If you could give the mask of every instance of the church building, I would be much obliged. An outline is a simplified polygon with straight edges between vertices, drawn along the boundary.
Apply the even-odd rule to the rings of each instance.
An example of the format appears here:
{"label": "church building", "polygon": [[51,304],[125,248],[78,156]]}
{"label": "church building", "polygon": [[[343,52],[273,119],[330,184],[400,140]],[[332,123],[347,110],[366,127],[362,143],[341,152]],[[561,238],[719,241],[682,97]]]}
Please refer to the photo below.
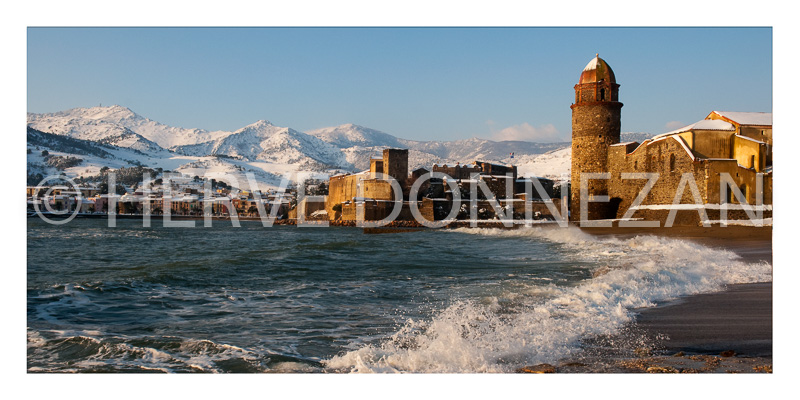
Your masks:
{"label": "church building", "polygon": [[623,105],[619,100],[619,85],[611,67],[598,55],[586,65],[575,87],[575,102],[572,106],[572,147],[570,209],[570,220],[597,225],[597,220],[653,221],[660,225],[705,225],[723,220],[761,220],[772,217],[772,113],[712,111],[705,119],[677,130],[658,135],[641,143],[635,142],[620,143],[621,109]]}

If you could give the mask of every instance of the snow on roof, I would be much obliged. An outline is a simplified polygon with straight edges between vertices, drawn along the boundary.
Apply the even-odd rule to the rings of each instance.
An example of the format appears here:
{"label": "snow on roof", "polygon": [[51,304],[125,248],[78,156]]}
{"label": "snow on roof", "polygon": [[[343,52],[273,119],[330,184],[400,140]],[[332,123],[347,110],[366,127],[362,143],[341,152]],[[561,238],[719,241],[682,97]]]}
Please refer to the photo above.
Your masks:
{"label": "snow on roof", "polygon": [[772,126],[772,113],[760,112],[740,112],[718,111],[714,111],[711,113],[715,113],[723,117],[733,121],[741,125],[753,125]]}
{"label": "snow on roof", "polygon": [[733,131],[736,129],[732,124],[722,120],[709,120],[705,119],[707,120],[702,120],[695,123],[676,130],[658,135],[653,138],[654,139],[675,134],[686,132],[692,130],[710,130]]}
{"label": "snow on roof", "polygon": [[764,142],[762,141],[745,136],[740,135],[736,135],[736,138],[750,141],[755,142],[760,144],[764,144]]}
{"label": "snow on roof", "polygon": [[686,152],[693,161],[697,160],[694,154],[682,138],[677,136],[673,136],[673,140],[674,138],[681,146]]}
{"label": "snow on roof", "polygon": [[585,71],[597,69],[597,68],[599,57],[595,57],[587,64],[583,71]]}

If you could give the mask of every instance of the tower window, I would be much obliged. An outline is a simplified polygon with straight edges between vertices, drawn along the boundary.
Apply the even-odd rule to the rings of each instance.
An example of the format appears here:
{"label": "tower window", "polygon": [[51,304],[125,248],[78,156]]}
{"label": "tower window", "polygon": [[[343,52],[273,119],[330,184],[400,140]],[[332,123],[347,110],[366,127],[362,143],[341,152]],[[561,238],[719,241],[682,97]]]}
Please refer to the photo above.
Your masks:
{"label": "tower window", "polygon": [[669,161],[669,170],[671,171],[675,171],[675,156],[674,154],[670,154]]}
{"label": "tower window", "polygon": [[605,89],[601,89],[600,92],[600,100],[605,100]]}

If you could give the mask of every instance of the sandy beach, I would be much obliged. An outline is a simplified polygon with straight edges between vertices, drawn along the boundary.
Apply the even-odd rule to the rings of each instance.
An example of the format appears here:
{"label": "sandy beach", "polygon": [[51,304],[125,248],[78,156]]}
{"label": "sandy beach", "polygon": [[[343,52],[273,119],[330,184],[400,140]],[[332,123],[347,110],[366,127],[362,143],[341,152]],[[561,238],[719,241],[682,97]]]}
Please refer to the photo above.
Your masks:
{"label": "sandy beach", "polygon": [[[576,360],[565,360],[557,366],[543,365],[521,368],[518,372],[537,372],[582,373],[586,372],[681,373],[772,373],[773,315],[773,282],[759,283],[731,285],[721,292],[683,297],[651,308],[637,310],[636,321],[623,329],[620,335],[609,338],[600,338],[588,343],[587,354]],[[633,237],[637,235],[654,235],[686,239],[708,246],[731,250],[748,262],[766,262],[772,264],[772,227],[757,228],[737,226],[725,227],[683,227],[652,229],[626,228],[588,228],[583,231],[597,236]]]}

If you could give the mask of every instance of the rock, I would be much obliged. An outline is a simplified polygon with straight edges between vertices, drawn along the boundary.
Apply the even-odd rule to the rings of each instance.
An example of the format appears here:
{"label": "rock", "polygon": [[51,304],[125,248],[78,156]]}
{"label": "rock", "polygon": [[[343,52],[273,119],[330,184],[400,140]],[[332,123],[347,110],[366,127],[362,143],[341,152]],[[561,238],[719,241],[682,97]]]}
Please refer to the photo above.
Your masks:
{"label": "rock", "polygon": [[544,363],[532,366],[528,366],[521,368],[516,371],[519,373],[536,373],[540,374],[549,373],[556,373],[556,367],[549,364]]}
{"label": "rock", "polygon": [[651,350],[646,348],[636,348],[633,353],[640,357],[647,357],[651,355]]}
{"label": "rock", "polygon": [[587,365],[587,364],[579,362],[568,362],[561,365],[563,367],[586,367]]}
{"label": "rock", "polygon": [[682,351],[677,352],[679,353],[674,354],[674,357],[681,357],[685,356],[685,353]]}
{"label": "rock", "polygon": [[772,366],[770,365],[761,365],[753,367],[753,370],[757,372],[768,373],[772,373]]}
{"label": "rock", "polygon": [[651,373],[679,373],[680,371],[675,368],[667,366],[666,367],[656,366],[651,366],[646,369],[646,372]]}
{"label": "rock", "polygon": [[731,350],[727,350],[720,353],[720,356],[723,357],[732,357],[736,355],[735,351]]}

